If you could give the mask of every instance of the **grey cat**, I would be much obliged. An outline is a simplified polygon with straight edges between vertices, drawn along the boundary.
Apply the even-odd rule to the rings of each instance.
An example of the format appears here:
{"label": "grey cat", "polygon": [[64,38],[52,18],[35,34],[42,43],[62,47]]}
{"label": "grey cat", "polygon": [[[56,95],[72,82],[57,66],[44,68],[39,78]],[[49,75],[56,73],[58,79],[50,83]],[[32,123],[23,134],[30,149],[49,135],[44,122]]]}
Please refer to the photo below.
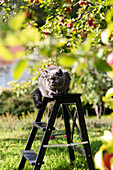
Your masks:
{"label": "grey cat", "polygon": [[36,108],[39,109],[42,107],[42,96],[45,97],[43,96],[58,94],[67,94],[69,90],[70,82],[71,79],[69,74],[68,71],[52,65],[50,66],[42,72],[42,73],[39,78],[38,87],[35,91],[34,95],[33,93],[33,97],[34,103]]}

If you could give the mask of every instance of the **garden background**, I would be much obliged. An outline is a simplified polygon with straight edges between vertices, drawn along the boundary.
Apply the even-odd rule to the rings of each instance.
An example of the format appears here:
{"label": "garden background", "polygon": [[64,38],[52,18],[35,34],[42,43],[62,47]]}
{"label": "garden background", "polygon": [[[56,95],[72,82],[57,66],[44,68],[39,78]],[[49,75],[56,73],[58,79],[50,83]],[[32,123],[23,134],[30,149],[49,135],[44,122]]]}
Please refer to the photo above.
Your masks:
{"label": "garden background", "polygon": [[[113,89],[112,85],[113,77],[113,10],[113,1],[111,0],[88,1],[64,0],[25,0],[16,2],[15,0],[2,0],[0,3],[0,55],[0,65],[16,62],[13,72],[13,76],[16,81],[10,82],[9,87],[2,91],[0,95],[0,138],[1,142],[0,147],[0,167],[7,170],[17,169],[21,156],[20,150],[24,150],[31,127],[36,115],[37,111],[34,107],[32,99],[32,95],[38,84],[38,77],[44,69],[51,65],[55,65],[66,69],[70,72],[71,78],[70,93],[81,93],[83,97],[81,97],[92,151],[93,157],[95,161],[95,167],[101,169],[113,169],[113,160],[112,156],[113,152],[113,130],[104,132],[104,130],[110,130],[113,123],[113,115],[112,111],[113,107]],[[87,169],[87,162],[81,155],[77,154],[74,166],[72,168],[69,162],[68,153],[65,154],[66,148],[61,148],[57,150],[47,150],[47,154],[44,161],[47,162],[41,167],[44,169]],[[62,111],[59,110],[56,123],[57,129],[64,131],[62,117]],[[41,141],[42,134],[39,130],[33,146],[37,151],[39,146]],[[30,74],[31,78],[24,82],[20,82],[18,81],[25,70]],[[65,136],[61,136],[51,140],[50,143],[65,142]],[[49,105],[43,118],[45,121],[48,117],[51,105]],[[107,161],[110,164],[106,164],[105,157],[106,153],[108,154]],[[30,169],[30,165],[28,163],[24,169]],[[17,49],[17,50],[14,54],[10,49]],[[78,141],[76,133],[73,140]],[[104,135],[101,142],[100,136]],[[18,50],[22,47],[22,51]],[[74,112],[73,108],[70,109]]]}

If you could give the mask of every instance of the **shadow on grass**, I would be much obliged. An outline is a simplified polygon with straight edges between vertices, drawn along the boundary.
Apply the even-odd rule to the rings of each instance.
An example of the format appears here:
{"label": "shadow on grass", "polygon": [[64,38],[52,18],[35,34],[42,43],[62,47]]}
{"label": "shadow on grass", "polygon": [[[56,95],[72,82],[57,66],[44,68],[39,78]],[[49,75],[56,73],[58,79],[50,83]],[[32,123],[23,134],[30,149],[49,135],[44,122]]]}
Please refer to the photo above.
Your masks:
{"label": "shadow on grass", "polygon": [[72,162],[74,163],[71,163],[65,162],[65,164],[63,163],[59,164],[56,168],[53,168],[53,170],[74,170],[72,169],[77,170],[82,170],[80,169],[85,170],[89,169],[88,168],[86,161],[85,162],[82,158],[82,161],[80,157],[79,156],[79,161],[75,159],[76,160]]}
{"label": "shadow on grass", "polygon": [[7,138],[3,139],[0,139],[0,143],[3,142],[10,142],[8,141],[18,143],[20,142],[23,143],[27,142],[27,139],[23,139],[11,138]]}
{"label": "shadow on grass", "polygon": [[92,141],[91,145],[90,143],[92,154],[93,157],[99,149],[102,144],[102,142],[100,141],[95,141],[97,140],[93,141]]}
{"label": "shadow on grass", "polygon": [[52,170],[72,170],[74,168],[74,164],[73,166],[69,163],[68,162],[66,166],[65,164],[65,168],[62,164]]}

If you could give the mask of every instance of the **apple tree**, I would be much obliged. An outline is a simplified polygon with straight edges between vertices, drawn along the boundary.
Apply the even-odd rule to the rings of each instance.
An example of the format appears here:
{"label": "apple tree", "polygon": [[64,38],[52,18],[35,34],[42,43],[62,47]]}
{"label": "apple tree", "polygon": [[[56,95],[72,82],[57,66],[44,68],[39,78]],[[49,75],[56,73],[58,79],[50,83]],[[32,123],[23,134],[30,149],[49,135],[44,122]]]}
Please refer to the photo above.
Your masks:
{"label": "apple tree", "polygon": [[[105,77],[104,72],[109,72],[112,78],[112,68],[106,60],[107,55],[112,52],[112,43],[113,39],[112,34],[112,1],[100,0],[98,2],[94,0],[93,1],[61,0],[30,0],[18,1],[12,0],[13,1],[3,0],[1,3],[1,20],[0,29],[1,34],[0,47],[2,50],[1,58],[10,61],[14,59],[20,59],[14,71],[14,77],[18,79],[21,75],[24,69],[29,65],[31,70],[33,74],[33,78],[23,87],[18,84],[16,90],[19,91],[19,89],[24,88],[28,91],[27,88],[29,86],[34,88],[34,84],[35,84],[40,72],[45,68],[47,64],[53,64],[60,65],[69,69],[74,80],[74,84],[78,84],[78,87],[81,87],[80,91],[82,92],[84,100],[86,100],[86,96],[93,96],[91,97],[87,97],[87,102],[90,102],[95,105],[96,100],[96,110],[102,110],[98,108],[101,102],[102,102],[101,97],[105,93],[98,93],[97,90],[102,82],[101,80],[106,81]],[[37,57],[37,63],[36,60],[33,64],[33,66],[29,64],[29,59],[30,61],[35,50]],[[18,50],[16,54],[12,54],[11,48],[14,48],[15,46],[24,47],[22,51]],[[43,62],[39,61],[39,55],[41,55],[50,58]],[[82,84],[85,84],[86,84],[87,92],[83,92]],[[93,86],[94,83],[95,88],[91,87],[90,91],[88,86],[89,82]],[[95,72],[95,77],[93,80],[93,85],[89,78],[92,78]],[[108,84],[104,85],[104,91],[108,88]],[[76,91],[76,88],[72,87],[72,91]],[[76,80],[74,78],[76,73]],[[84,79],[87,81],[84,83]],[[95,95],[95,99],[94,99],[93,95]],[[79,79],[79,85],[78,82],[78,77]],[[101,91],[103,89],[98,89]]]}

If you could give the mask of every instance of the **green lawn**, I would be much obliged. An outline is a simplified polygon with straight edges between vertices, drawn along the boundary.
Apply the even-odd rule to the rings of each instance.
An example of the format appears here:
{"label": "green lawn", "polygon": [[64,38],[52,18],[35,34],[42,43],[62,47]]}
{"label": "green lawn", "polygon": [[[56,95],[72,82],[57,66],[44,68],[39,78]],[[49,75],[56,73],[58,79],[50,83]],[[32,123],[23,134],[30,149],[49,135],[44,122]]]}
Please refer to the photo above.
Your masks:
{"label": "green lawn", "polygon": [[[20,120],[18,120],[16,116],[14,117],[7,115],[7,117],[0,117],[0,166],[0,170],[12,170],[17,169],[22,156],[21,151],[24,150],[30,131],[31,131],[32,123],[35,119],[36,114],[31,114],[29,115],[30,116],[24,117]],[[77,153],[75,153],[75,158],[74,165],[72,166],[70,165],[68,152],[68,148],[66,147],[62,147],[58,148],[47,148],[45,158],[44,156],[44,160],[45,164],[40,168],[43,170],[84,170],[88,169],[87,167],[87,163],[86,158],[84,158],[81,154]],[[113,123],[113,119],[107,116],[103,118],[99,121],[97,121],[95,117],[93,118],[87,118],[86,120],[89,138],[91,146],[92,153],[93,157],[94,155],[98,150],[101,145],[100,136],[104,135],[103,134],[103,130],[106,129],[110,129],[111,124]],[[40,145],[43,134],[39,129],[36,136],[39,139],[35,139],[33,145],[32,144],[32,148],[37,154]],[[63,135],[59,136],[56,136],[55,139],[50,139],[49,144],[57,144],[66,143],[66,137],[65,139]],[[60,133],[64,132],[63,126],[63,122],[61,119],[57,119],[56,124],[57,129],[58,129],[57,133],[62,132]],[[30,162],[27,161],[24,168],[26,170],[30,170],[34,168],[28,163]],[[74,142],[78,142],[79,138],[75,130],[74,138]]]}

